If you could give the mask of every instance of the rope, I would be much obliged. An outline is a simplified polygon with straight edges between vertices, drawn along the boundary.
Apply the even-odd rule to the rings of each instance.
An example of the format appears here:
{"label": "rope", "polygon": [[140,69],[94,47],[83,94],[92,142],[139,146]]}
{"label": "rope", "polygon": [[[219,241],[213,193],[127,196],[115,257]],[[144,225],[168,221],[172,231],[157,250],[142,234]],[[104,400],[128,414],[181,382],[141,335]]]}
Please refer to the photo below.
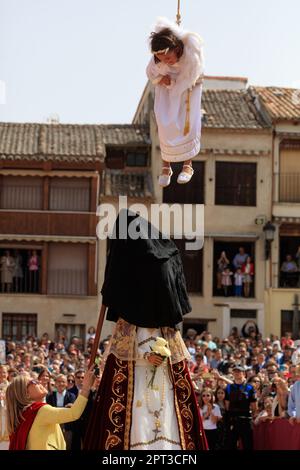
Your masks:
{"label": "rope", "polygon": [[[189,89],[187,90],[186,105],[186,114],[184,130],[183,133],[185,137],[190,131],[190,106],[191,90]],[[181,23],[180,3],[180,0],[178,0],[177,9],[176,22],[179,27]]]}
{"label": "rope", "polygon": [[180,5],[180,0],[178,0],[177,13],[176,18],[176,22],[179,27],[181,23]]}

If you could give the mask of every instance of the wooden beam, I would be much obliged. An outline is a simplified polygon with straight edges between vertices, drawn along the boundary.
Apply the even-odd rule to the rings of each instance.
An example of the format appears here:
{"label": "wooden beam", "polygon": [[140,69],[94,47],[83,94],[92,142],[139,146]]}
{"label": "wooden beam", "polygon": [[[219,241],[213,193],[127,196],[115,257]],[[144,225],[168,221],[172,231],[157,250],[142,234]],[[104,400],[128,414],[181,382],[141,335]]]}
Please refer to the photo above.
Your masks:
{"label": "wooden beam", "polygon": [[93,296],[97,295],[97,286],[95,282],[95,273],[96,253],[96,245],[94,244],[88,244],[87,250],[88,250],[87,258],[88,264],[88,287],[87,291],[89,296]]}
{"label": "wooden beam", "polygon": [[90,212],[96,212],[98,203],[97,198],[97,194],[98,182],[99,176],[95,177],[92,177],[90,180]]}
{"label": "wooden beam", "polygon": [[48,244],[49,243],[45,242],[43,244],[42,256],[41,271],[41,280],[42,284],[41,286],[42,294],[45,295],[47,294],[47,284],[48,264]]}
{"label": "wooden beam", "polygon": [[46,176],[43,180],[43,210],[49,210],[49,195],[50,183],[49,176]]}

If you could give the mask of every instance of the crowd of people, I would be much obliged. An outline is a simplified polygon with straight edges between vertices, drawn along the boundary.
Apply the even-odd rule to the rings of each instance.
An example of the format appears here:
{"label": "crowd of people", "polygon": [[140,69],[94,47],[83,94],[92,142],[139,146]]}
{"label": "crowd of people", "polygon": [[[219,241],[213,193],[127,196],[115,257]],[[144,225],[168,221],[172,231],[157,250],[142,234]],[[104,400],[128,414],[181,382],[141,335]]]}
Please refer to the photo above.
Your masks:
{"label": "crowd of people", "polygon": [[263,339],[256,324],[250,320],[245,323],[239,335],[237,328],[233,328],[227,339],[213,338],[211,334],[206,331],[198,335],[195,330],[189,328],[185,342],[192,357],[190,370],[198,399],[204,427],[211,449],[253,449],[253,428],[262,422],[271,421],[280,418],[289,419],[291,425],[300,422],[300,395],[298,388],[300,381],[300,340],[294,341],[289,331],[280,339],[273,335]]}
{"label": "crowd of people", "polygon": [[[227,339],[214,337],[207,331],[198,334],[196,330],[189,328],[183,337],[190,355],[189,368],[210,449],[253,449],[252,433],[254,427],[265,421],[286,418],[293,425],[300,422],[300,340],[293,341],[292,336],[288,331],[281,339],[272,335],[267,338],[262,338],[255,323],[249,320],[245,324],[240,333],[234,327]],[[9,440],[5,417],[6,413],[5,392],[7,387],[16,376],[24,376],[43,385],[48,392],[43,401],[55,407],[71,407],[82,387],[84,376],[88,366],[96,330],[92,326],[87,334],[85,345],[79,337],[73,337],[69,342],[62,336],[54,343],[46,332],[40,339],[29,337],[23,342],[6,341],[6,360],[0,367],[0,441]],[[80,449],[89,410],[88,405],[81,418],[73,422],[61,425],[68,450]],[[100,362],[109,343],[109,337],[100,343],[97,356]],[[100,372],[91,389],[90,398],[91,403],[101,380]]]}

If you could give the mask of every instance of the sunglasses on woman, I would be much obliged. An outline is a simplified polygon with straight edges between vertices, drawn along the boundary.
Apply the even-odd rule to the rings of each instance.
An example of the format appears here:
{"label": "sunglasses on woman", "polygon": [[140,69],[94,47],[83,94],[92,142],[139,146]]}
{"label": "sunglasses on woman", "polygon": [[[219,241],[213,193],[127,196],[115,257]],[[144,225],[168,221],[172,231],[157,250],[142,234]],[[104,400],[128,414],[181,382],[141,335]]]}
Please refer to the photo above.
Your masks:
{"label": "sunglasses on woman", "polygon": [[203,394],[202,397],[209,397],[210,399],[211,395],[207,394]]}
{"label": "sunglasses on woman", "polygon": [[38,381],[34,380],[30,380],[27,385],[28,388],[30,385],[37,385],[40,383]]}

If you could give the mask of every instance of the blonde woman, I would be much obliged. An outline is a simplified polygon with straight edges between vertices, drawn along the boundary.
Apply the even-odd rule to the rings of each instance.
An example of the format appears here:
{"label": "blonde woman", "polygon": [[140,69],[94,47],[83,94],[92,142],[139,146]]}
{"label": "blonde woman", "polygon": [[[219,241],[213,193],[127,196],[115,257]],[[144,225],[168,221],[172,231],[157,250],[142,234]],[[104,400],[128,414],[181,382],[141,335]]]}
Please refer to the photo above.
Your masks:
{"label": "blonde woman", "polygon": [[9,384],[8,379],[8,367],[5,365],[0,365],[0,442],[8,440],[8,436],[5,417],[6,415],[6,406],[5,393],[7,388]]}
{"label": "blonde woman", "polygon": [[10,435],[10,443],[9,450],[66,450],[66,444],[61,429],[60,424],[70,422],[79,419],[87,404],[89,392],[95,378],[92,368],[87,371],[85,375],[81,392],[71,408],[56,408],[46,404],[42,401],[48,393],[46,388],[37,381],[31,380],[26,376],[18,376],[11,382],[6,391],[7,411],[7,421],[8,431]]}

